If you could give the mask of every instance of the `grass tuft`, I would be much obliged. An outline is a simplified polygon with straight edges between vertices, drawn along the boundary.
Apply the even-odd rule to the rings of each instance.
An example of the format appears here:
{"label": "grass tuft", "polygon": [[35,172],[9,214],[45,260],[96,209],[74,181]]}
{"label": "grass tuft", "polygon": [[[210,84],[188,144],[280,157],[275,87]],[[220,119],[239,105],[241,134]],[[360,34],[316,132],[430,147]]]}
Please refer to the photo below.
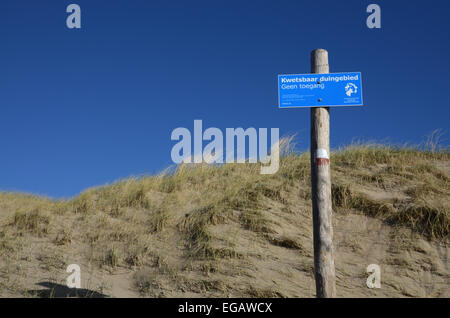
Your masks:
{"label": "grass tuft", "polygon": [[50,222],[50,217],[44,214],[37,208],[27,212],[20,210],[16,211],[14,215],[12,225],[16,226],[20,230],[24,230],[39,235],[39,236],[47,234]]}

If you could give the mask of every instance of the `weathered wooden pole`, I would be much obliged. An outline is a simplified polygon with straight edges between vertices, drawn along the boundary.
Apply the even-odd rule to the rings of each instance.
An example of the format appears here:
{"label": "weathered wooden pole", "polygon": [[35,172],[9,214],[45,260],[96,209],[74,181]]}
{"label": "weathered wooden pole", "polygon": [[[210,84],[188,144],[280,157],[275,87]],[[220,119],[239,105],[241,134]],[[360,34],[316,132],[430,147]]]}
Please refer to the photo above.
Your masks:
{"label": "weathered wooden pole", "polygon": [[[315,107],[311,109],[311,172],[312,194],[313,228],[314,260],[314,265],[316,288],[316,297],[336,297],[333,239],[332,216],[331,185],[330,171],[329,122],[329,107]],[[329,73],[328,56],[328,52],[323,49],[317,49],[311,52],[311,73]]]}

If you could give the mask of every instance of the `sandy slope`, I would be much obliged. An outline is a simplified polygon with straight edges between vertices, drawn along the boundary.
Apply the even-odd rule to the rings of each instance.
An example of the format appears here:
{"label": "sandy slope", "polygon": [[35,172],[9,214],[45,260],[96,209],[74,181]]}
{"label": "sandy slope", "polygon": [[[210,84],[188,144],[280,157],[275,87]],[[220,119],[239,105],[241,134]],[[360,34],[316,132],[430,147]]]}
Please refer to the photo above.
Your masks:
{"label": "sandy slope", "polygon": [[[312,224],[307,170],[308,158],[294,156],[287,159],[278,176],[263,177],[250,165],[228,167],[188,169],[178,175],[126,182],[115,186],[92,190],[70,202],[53,202],[38,198],[2,193],[0,204],[0,297],[20,296],[64,296],[71,291],[65,288],[66,266],[73,263],[81,265],[82,289],[79,296],[146,297],[313,297],[315,293],[312,253]],[[449,180],[449,155],[432,159],[419,155],[404,163],[400,170],[393,170],[404,158],[392,161],[374,159],[357,166],[349,166],[345,158],[335,157],[333,169],[334,196],[344,192],[349,197],[334,204],[334,236],[338,297],[450,297],[448,224],[437,235],[431,234],[422,219],[403,224],[391,215],[404,211],[412,215],[415,210],[406,208],[412,204],[433,207],[448,222]],[[369,289],[366,285],[366,266],[377,263],[381,268],[381,289]],[[342,190],[342,185],[351,185],[351,194]]]}

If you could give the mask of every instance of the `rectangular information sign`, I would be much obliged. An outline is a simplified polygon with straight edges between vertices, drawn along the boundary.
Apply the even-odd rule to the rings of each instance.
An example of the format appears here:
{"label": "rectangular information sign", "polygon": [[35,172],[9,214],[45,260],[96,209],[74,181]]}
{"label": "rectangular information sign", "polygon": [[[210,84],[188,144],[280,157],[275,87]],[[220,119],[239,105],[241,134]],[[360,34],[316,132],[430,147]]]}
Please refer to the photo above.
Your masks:
{"label": "rectangular information sign", "polygon": [[307,74],[278,75],[278,100],[279,108],[312,107],[345,106],[363,106],[361,72],[352,72],[350,73]]}

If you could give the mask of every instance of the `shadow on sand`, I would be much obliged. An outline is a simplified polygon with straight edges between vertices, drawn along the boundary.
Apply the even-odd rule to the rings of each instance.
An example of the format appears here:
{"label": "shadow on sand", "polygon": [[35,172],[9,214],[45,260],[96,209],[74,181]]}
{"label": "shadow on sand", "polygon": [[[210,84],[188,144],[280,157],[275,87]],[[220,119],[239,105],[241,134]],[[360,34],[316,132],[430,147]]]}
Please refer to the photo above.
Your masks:
{"label": "shadow on sand", "polygon": [[69,297],[90,298],[105,298],[109,296],[91,290],[85,289],[68,288],[68,287],[63,285],[50,282],[41,282],[36,285],[44,287],[47,289],[40,289],[27,291],[27,295],[28,294],[35,297],[46,298],[65,298]]}

